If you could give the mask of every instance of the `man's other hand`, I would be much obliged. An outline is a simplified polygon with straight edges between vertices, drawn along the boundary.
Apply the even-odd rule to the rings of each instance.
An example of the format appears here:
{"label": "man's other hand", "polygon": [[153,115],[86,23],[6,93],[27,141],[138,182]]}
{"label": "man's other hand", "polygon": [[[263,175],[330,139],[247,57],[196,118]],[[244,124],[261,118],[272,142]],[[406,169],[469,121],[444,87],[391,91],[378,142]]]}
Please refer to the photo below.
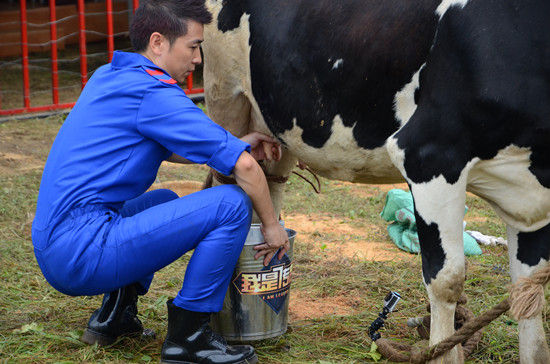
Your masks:
{"label": "man's other hand", "polygon": [[281,248],[277,257],[281,259],[290,248],[290,244],[288,239],[288,235],[284,228],[277,222],[269,226],[262,224],[260,227],[265,239],[265,243],[256,245],[253,249],[258,251],[253,258],[258,259],[264,255],[264,266],[267,266],[278,249]]}
{"label": "man's other hand", "polygon": [[282,149],[280,145],[277,140],[265,134],[258,132],[253,132],[240,138],[243,141],[251,145],[251,154],[256,160],[260,160],[279,161],[282,155]]}

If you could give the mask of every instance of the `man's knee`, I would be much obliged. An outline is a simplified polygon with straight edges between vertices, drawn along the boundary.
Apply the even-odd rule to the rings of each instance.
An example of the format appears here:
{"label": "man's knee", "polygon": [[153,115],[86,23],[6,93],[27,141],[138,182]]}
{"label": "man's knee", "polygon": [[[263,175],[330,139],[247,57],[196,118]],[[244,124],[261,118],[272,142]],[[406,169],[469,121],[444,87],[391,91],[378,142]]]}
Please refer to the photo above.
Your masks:
{"label": "man's knee", "polygon": [[249,197],[242,189],[242,188],[236,185],[221,185],[223,186],[214,187],[220,190],[219,191],[223,196],[223,200],[236,211],[232,212],[236,215],[241,216],[248,218],[251,218],[252,212],[252,203]]}

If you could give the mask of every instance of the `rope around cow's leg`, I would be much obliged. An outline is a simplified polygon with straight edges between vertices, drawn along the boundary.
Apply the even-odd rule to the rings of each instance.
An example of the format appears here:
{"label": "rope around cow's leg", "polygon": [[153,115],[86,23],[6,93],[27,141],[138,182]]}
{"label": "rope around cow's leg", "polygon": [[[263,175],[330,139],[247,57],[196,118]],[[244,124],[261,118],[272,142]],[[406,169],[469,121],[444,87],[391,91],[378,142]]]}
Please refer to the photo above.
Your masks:
{"label": "rope around cow's leg", "polygon": [[512,286],[510,295],[511,305],[510,312],[515,319],[529,319],[534,317],[541,313],[544,305],[544,287],[550,280],[550,264],[545,267],[538,270],[529,276],[521,279],[515,284]]}
{"label": "rope around cow's leg", "polygon": [[376,342],[379,352],[388,359],[399,362],[424,363],[441,355],[450,350],[459,343],[467,342],[463,348],[465,357],[470,354],[477,345],[481,336],[480,330],[509,309],[510,305],[508,299],[506,299],[488,311],[479,316],[466,321],[463,326],[459,329],[450,337],[431,347],[424,349],[418,349],[406,344],[396,343],[386,339],[378,339]]}
{"label": "rope around cow's leg", "polygon": [[467,343],[474,343],[471,339],[474,335],[481,335],[481,329],[509,310],[516,319],[529,319],[541,312],[544,302],[544,287],[550,280],[550,264],[534,273],[529,278],[524,278],[511,287],[510,297],[502,301],[491,309],[479,316],[465,322],[453,335],[437,344],[424,350],[420,350],[409,345],[398,343],[385,339],[378,339],[376,343],[381,354],[388,359],[399,362],[424,363],[441,355],[448,351],[458,344],[468,340],[465,345],[464,350],[465,357],[473,351],[474,346]]}

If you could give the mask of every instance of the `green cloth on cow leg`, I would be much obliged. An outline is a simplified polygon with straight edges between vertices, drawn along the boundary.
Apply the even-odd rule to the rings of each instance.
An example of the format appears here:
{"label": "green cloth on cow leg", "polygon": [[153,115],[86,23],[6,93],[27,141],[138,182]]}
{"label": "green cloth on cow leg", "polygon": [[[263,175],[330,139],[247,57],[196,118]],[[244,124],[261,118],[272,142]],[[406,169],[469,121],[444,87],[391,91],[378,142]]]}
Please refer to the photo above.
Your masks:
{"label": "green cloth on cow leg", "polygon": [[[400,189],[393,189],[387,192],[386,203],[380,215],[384,220],[393,222],[388,227],[388,233],[393,242],[402,250],[416,254],[420,253],[420,247],[416,225],[413,200],[411,193]],[[482,253],[481,249],[475,239],[465,232],[463,232],[464,246],[464,251],[466,256],[479,255]]]}

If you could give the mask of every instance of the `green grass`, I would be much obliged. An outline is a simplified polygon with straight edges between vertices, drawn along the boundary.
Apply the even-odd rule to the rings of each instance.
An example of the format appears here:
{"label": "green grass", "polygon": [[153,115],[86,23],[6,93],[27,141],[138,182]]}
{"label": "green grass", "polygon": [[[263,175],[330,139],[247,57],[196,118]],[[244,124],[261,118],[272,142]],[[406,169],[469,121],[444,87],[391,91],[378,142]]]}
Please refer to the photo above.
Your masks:
{"label": "green grass", "polygon": [[[0,275],[0,362],[44,363],[49,362],[157,362],[166,328],[165,301],[176,294],[182,281],[189,254],[159,272],[156,276],[149,294],[140,299],[140,316],[145,325],[157,331],[158,339],[148,342],[124,338],[111,347],[86,346],[78,340],[92,311],[100,305],[101,297],[68,297],[52,289],[44,279],[35,261],[30,236],[30,227],[41,176],[41,165],[45,162],[50,145],[64,118],[53,118],[0,123]],[[289,333],[280,337],[254,343],[262,363],[354,363],[371,362],[368,328],[381,309],[384,296],[390,289],[400,292],[404,298],[382,331],[382,336],[412,342],[420,338],[403,324],[407,318],[424,315],[427,299],[421,276],[420,258],[382,262],[357,260],[342,256],[332,257],[321,248],[323,244],[358,239],[354,234],[344,237],[334,233],[315,233],[313,242],[300,241],[299,230],[294,253],[293,289],[305,292],[315,299],[328,299],[341,296],[353,298],[352,313],[344,316],[332,315],[290,322]],[[379,217],[384,201],[384,193],[376,186],[343,184],[322,179],[323,194],[317,196],[305,182],[293,176],[287,186],[285,215],[300,214],[329,216],[335,224],[341,221],[366,231],[368,238],[377,241],[388,241],[385,222]],[[465,288],[469,298],[469,307],[477,314],[489,308],[505,297],[509,281],[506,249],[501,247],[485,247],[483,256],[467,258],[468,270]],[[478,348],[469,360],[474,363],[514,362],[518,360],[517,322],[504,314],[487,328]],[[469,196],[466,201],[470,209],[467,215],[477,219],[467,227],[494,235],[504,235],[504,226],[482,200]],[[202,181],[208,171],[202,166],[162,166],[159,173],[158,182],[182,179]],[[19,164],[6,157],[5,152],[30,158]],[[548,307],[543,316],[548,317]],[[550,322],[546,319],[545,330]]]}

